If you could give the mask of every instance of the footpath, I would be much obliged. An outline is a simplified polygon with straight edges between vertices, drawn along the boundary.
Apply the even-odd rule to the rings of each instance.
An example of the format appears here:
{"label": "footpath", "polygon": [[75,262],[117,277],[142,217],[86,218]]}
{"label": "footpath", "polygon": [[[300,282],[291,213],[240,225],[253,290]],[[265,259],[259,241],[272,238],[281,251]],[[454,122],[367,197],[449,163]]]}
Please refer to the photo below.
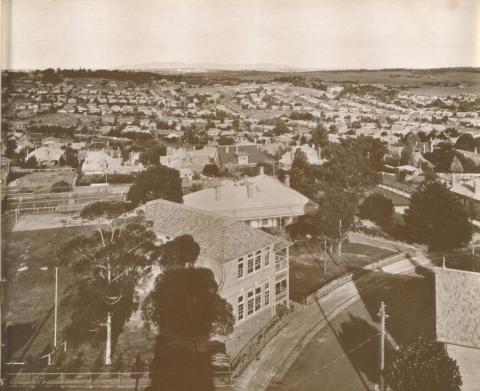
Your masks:
{"label": "footpath", "polygon": [[258,358],[251,363],[237,380],[234,389],[240,391],[264,391],[272,384],[280,382],[292,364],[300,355],[303,349],[311,340],[327,323],[327,319],[330,320],[359,299],[360,295],[384,285],[390,281],[392,276],[411,272],[417,268],[430,268],[435,265],[421,253],[411,258],[406,258],[384,267],[376,269],[340,286],[324,296],[319,298],[316,302],[299,310],[298,315],[290,321],[280,333],[274,337],[260,353]]}

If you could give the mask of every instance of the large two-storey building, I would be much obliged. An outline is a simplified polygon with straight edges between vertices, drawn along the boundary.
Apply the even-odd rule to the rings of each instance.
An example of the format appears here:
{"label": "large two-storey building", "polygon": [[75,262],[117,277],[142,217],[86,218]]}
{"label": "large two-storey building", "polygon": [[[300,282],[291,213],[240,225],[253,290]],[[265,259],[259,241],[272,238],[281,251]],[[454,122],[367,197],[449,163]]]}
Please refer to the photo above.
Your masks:
{"label": "large two-storey building", "polygon": [[148,203],[143,207],[146,219],[153,221],[153,228],[159,239],[166,242],[184,234],[190,234],[200,246],[200,253],[197,264],[209,268],[215,273],[220,295],[232,305],[237,324],[245,322],[261,313],[270,315],[261,318],[267,320],[274,316],[280,305],[289,306],[289,249],[290,243],[278,237],[266,233],[230,218],[216,214],[203,211],[165,200],[159,199]]}

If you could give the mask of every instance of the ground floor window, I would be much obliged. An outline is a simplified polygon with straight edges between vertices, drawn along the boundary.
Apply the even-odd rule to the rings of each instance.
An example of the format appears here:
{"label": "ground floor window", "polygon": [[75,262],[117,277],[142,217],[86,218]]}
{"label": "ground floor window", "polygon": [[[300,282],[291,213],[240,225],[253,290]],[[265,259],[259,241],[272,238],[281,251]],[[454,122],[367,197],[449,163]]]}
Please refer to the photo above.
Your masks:
{"label": "ground floor window", "polygon": [[255,289],[255,312],[259,311],[260,310],[262,306],[261,305],[261,287],[259,287]]}
{"label": "ground floor window", "polygon": [[250,315],[254,313],[254,295],[253,291],[249,291],[247,295],[247,314]]}
{"label": "ground floor window", "polygon": [[269,282],[265,283],[264,292],[264,305],[265,307],[269,306],[270,302],[270,297]]}
{"label": "ground floor window", "polygon": [[243,295],[242,295],[238,297],[238,298],[237,317],[238,321],[243,320],[244,316],[244,310]]}

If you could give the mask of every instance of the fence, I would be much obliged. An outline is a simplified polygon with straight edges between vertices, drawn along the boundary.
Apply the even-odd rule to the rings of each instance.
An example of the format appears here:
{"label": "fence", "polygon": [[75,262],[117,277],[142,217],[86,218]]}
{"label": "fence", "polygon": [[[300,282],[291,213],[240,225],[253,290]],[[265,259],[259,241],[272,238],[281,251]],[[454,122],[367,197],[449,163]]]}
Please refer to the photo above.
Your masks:
{"label": "fence", "polygon": [[68,212],[81,210],[86,205],[92,202],[103,201],[125,201],[126,197],[126,192],[118,191],[111,191],[106,188],[101,191],[97,190],[90,192],[77,192],[59,193],[25,194],[7,195],[6,200],[7,210],[18,211],[17,213]]}
{"label": "fence", "polygon": [[261,351],[266,346],[268,342],[280,332],[296,314],[296,308],[292,306],[292,309],[286,314],[282,316],[277,316],[275,317],[252,337],[248,343],[237,353],[237,355],[231,358],[231,365],[233,380],[235,380],[241,375],[244,370],[254,359]]}
{"label": "fence", "polygon": [[[85,372],[81,373],[65,372],[57,373],[6,373],[6,382],[8,389],[21,388],[44,388],[49,390],[53,387],[72,388],[83,388],[98,389],[115,387],[116,388],[134,389],[136,382],[139,390],[143,389],[151,384],[154,378],[160,378],[167,374],[160,372],[123,372],[113,373]],[[231,371],[219,371],[212,373],[212,379],[215,386],[226,386],[233,385],[233,379]],[[198,376],[203,378],[204,374],[190,373],[182,373],[181,376]]]}

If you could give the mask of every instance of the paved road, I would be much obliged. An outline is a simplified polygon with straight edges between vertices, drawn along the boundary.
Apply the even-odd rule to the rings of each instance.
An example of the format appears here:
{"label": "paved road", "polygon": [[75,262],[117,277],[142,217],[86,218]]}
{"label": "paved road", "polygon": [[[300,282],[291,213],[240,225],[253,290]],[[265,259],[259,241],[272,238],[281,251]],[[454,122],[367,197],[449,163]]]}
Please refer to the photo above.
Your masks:
{"label": "paved road", "polygon": [[381,300],[386,301],[388,317],[387,322],[387,353],[398,346],[410,341],[421,333],[431,336],[434,334],[434,299],[433,278],[409,274],[394,278],[382,287],[370,292],[345,310],[317,332],[304,348],[301,353],[281,379],[277,376],[268,391],[292,390],[312,391],[321,389],[323,391],[353,391],[372,390],[378,381],[379,349],[379,327],[377,313]]}
{"label": "paved road", "polygon": [[[261,353],[258,360],[251,363],[238,380],[235,389],[241,391],[262,391],[267,389],[271,383],[280,385],[276,388],[281,390],[281,383],[290,368],[296,361],[315,336],[328,325],[327,319],[332,320],[338,315],[372,290],[384,285],[388,287],[395,276],[411,271],[419,266],[431,266],[430,261],[421,255],[412,259],[406,259],[373,272],[364,275],[355,280],[340,287],[319,300],[318,304],[307,307],[284,328],[266,347]],[[337,356],[334,351],[325,353],[325,358],[329,360]],[[299,376],[305,377],[305,373]]]}

